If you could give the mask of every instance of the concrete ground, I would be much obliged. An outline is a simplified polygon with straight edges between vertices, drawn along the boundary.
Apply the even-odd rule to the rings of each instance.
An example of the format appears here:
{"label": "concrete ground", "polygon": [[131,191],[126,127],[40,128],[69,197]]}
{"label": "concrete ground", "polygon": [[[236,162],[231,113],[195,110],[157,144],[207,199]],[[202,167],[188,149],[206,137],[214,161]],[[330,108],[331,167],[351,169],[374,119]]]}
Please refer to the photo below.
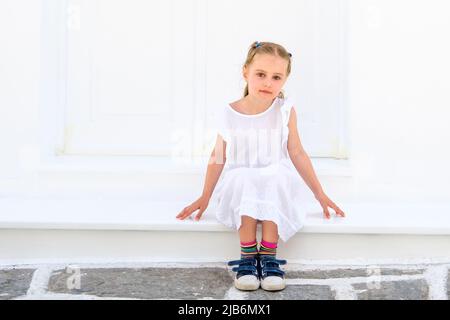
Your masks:
{"label": "concrete ground", "polygon": [[292,300],[375,300],[379,299],[390,300],[448,300],[450,293],[450,263],[430,263],[387,265],[339,265],[288,264],[282,268],[286,271],[287,286],[285,290],[278,292],[267,292],[261,289],[251,292],[242,292],[233,287],[233,277],[235,273],[224,263],[177,264],[149,263],[98,264],[20,265],[0,266],[0,299],[164,299],[189,299],[200,300],[204,299],[263,300],[287,299]]}

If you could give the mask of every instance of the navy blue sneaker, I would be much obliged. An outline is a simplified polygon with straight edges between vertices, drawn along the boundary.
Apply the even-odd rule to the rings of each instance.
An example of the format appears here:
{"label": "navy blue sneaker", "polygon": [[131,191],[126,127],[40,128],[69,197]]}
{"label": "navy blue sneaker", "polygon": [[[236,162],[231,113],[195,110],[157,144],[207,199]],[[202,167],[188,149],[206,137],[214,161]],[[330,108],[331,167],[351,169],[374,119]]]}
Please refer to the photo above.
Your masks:
{"label": "navy blue sneaker", "polygon": [[259,275],[261,280],[260,279],[261,288],[267,291],[276,291],[283,290],[286,286],[286,282],[284,276],[285,272],[280,269],[280,265],[284,265],[288,262],[285,260],[279,260],[272,256],[266,255],[262,255],[259,259],[260,267],[260,271]]}
{"label": "navy blue sneaker", "polygon": [[259,270],[259,265],[257,255],[253,258],[241,258],[240,260],[236,260],[228,262],[228,266],[238,265],[238,267],[231,268],[233,272],[237,272],[236,277],[234,281],[235,287],[240,290],[249,291],[256,290],[260,287]]}

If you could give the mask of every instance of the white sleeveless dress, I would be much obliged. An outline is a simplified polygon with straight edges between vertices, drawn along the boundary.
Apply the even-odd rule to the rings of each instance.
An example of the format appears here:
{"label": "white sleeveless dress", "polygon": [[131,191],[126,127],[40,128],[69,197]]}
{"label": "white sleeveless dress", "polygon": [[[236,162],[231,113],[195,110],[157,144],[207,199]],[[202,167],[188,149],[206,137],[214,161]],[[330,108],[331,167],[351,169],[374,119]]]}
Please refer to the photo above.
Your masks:
{"label": "white sleeveless dress", "polygon": [[212,198],[216,205],[216,217],[219,222],[231,228],[239,230],[241,223],[241,215],[249,216],[260,221],[267,220],[272,221],[277,224],[279,236],[285,242],[303,227],[306,215],[305,206],[306,196],[310,191],[297,171],[288,155],[287,144],[289,131],[288,126],[289,117],[293,104],[289,98],[284,99],[276,97],[269,109],[254,115],[246,115],[235,110],[229,104],[225,104],[216,115],[216,127],[217,131],[227,143],[226,152],[226,162],[220,178],[215,187]]}

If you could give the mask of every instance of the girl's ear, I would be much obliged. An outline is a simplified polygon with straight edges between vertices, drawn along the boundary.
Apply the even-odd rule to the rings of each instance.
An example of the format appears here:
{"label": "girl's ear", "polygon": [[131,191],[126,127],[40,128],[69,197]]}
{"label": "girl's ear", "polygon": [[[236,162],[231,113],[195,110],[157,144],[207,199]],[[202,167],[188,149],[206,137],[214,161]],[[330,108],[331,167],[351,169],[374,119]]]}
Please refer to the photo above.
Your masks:
{"label": "girl's ear", "polygon": [[243,76],[246,81],[247,79],[248,69],[246,65],[245,67],[244,65],[243,69],[242,73],[243,71]]}

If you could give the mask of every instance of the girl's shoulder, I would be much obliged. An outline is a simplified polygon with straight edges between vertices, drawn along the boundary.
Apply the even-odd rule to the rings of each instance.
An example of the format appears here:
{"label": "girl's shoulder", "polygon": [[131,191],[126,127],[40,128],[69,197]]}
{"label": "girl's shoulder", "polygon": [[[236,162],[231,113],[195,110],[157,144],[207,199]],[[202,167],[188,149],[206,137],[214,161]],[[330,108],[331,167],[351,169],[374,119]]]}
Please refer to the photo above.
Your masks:
{"label": "girl's shoulder", "polygon": [[242,101],[244,100],[240,99],[239,100],[229,103],[228,102],[228,106],[239,113],[244,114],[246,114]]}
{"label": "girl's shoulder", "polygon": [[295,97],[291,96],[287,96],[287,97],[280,98],[280,107],[282,111],[284,111],[288,112],[296,105],[296,101]]}

